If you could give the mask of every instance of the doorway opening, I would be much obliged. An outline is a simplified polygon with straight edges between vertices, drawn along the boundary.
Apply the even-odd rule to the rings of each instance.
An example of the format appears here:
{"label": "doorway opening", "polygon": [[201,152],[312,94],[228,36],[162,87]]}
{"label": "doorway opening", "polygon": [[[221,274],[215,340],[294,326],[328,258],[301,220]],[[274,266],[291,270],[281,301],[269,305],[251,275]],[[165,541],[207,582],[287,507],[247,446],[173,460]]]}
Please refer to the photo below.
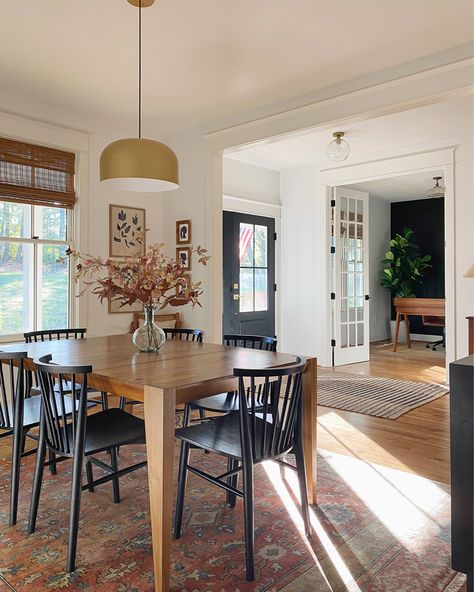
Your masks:
{"label": "doorway opening", "polygon": [[[434,177],[444,177],[444,171],[440,169],[347,184],[333,188],[331,223],[331,258],[333,354],[334,366],[378,359],[384,355],[393,357],[394,349],[409,366],[410,359],[424,363],[427,371],[432,368],[439,374],[445,368],[445,205],[443,192],[433,198]],[[410,313],[404,317],[399,313],[399,329],[397,338],[397,311],[408,310],[406,306],[415,296]],[[402,296],[403,301],[391,299]]]}

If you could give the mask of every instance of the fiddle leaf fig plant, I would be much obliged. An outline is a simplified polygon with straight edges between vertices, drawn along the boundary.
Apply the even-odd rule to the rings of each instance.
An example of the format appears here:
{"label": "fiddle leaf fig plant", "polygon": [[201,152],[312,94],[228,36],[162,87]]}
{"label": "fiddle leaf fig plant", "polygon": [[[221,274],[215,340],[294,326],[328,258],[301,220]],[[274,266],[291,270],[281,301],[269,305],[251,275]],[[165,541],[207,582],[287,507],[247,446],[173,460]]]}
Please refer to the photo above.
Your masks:
{"label": "fiddle leaf fig plant", "polygon": [[382,260],[383,268],[381,272],[380,280],[383,287],[391,291],[394,297],[416,297],[415,290],[417,285],[422,284],[424,273],[433,266],[428,262],[431,261],[431,255],[420,256],[418,245],[413,241],[414,230],[406,227],[401,234],[397,234],[389,242],[390,249],[386,253]]}

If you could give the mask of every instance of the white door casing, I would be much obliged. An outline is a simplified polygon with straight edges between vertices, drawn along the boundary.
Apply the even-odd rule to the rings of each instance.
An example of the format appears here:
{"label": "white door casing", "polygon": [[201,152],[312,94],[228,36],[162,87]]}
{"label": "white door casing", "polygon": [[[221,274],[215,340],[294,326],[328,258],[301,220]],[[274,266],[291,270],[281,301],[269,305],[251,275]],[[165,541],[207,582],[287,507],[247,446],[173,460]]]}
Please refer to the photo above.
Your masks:
{"label": "white door casing", "polygon": [[369,194],[336,186],[333,191],[331,240],[333,249],[332,258],[333,348],[333,356],[334,366],[360,362],[369,360],[369,242]]}

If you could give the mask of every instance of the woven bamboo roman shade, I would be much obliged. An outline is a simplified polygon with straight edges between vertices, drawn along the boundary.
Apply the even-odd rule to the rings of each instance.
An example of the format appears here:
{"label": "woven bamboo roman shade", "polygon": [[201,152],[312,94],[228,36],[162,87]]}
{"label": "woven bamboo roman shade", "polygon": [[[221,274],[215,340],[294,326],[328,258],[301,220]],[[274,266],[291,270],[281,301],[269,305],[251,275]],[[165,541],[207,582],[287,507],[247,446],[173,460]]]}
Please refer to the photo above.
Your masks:
{"label": "woven bamboo roman shade", "polygon": [[75,154],[46,147],[0,138],[0,200],[53,207],[70,208],[74,207],[76,200],[74,185],[75,165]]}

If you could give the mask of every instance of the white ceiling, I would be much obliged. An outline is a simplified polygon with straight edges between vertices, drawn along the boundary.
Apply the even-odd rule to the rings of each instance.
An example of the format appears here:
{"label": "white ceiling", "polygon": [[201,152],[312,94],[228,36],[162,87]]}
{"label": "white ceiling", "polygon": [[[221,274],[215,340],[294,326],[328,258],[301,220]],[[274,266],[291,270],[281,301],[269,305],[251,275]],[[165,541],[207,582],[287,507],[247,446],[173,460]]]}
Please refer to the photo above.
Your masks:
{"label": "white ceiling", "polygon": [[[144,114],[163,118],[178,125],[201,124],[260,108],[340,82],[378,71],[472,41],[472,0],[339,0],[335,2],[320,0],[157,0],[154,6],[144,10]],[[0,90],[77,111],[112,116],[134,113],[136,108],[137,10],[123,0],[5,0],[1,4],[0,33]]]}
{"label": "white ceiling", "polygon": [[[338,127],[346,133],[345,138],[350,145],[351,150],[348,160],[341,164],[352,164],[359,159],[376,158],[386,151],[412,147],[419,149],[420,142],[436,142],[444,138],[450,140],[460,132],[472,135],[473,117],[473,96],[468,96],[355,123],[339,122]],[[332,139],[333,128],[302,132],[257,142],[249,146],[226,150],[226,157],[276,171],[282,171],[303,166],[319,165],[323,168],[329,168],[335,165],[327,158],[327,145]]]}
{"label": "white ceiling", "polygon": [[[390,202],[411,201],[411,200],[428,199],[428,190],[434,186],[433,176],[443,176],[442,171],[436,172],[427,172],[388,178],[346,185],[345,187],[369,193],[371,199],[375,198]],[[444,185],[443,178],[439,184]]]}

